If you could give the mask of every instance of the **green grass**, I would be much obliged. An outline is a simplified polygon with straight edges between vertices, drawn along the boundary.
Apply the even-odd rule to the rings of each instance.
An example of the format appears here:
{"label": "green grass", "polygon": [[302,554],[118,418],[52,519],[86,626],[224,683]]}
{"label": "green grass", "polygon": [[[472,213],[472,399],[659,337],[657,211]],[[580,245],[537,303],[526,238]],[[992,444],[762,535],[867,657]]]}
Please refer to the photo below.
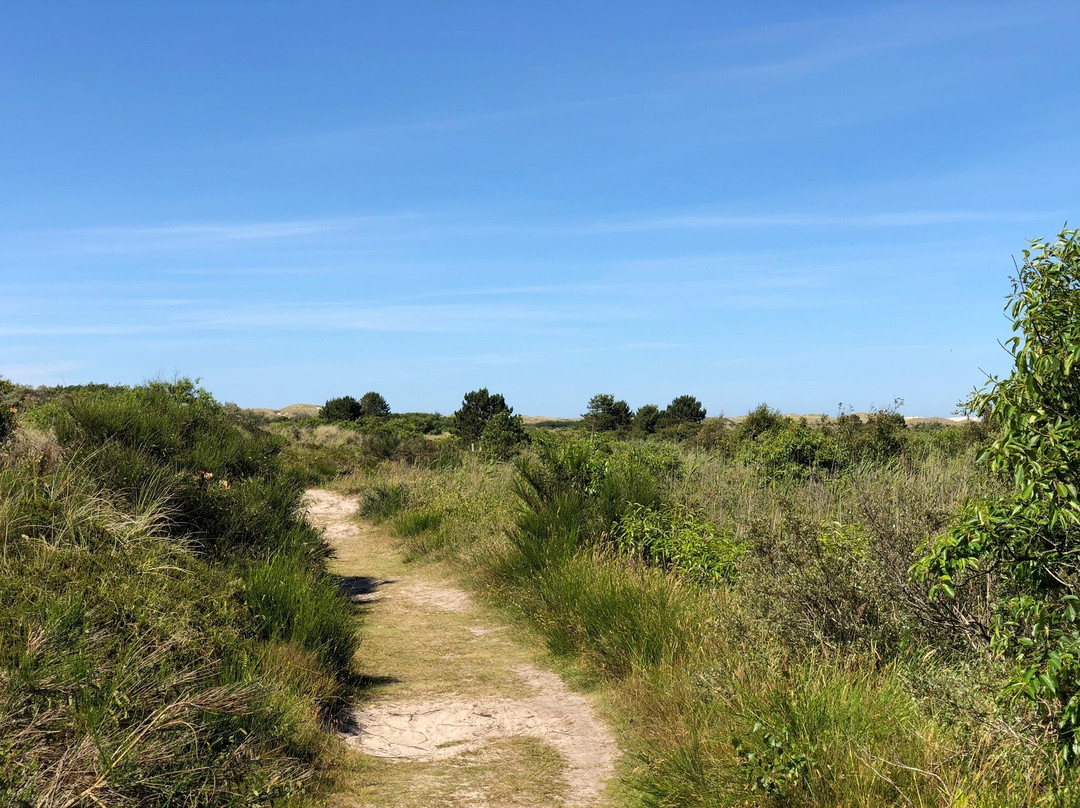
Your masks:
{"label": "green grass", "polygon": [[319,781],[331,744],[323,723],[345,695],[356,640],[353,610],[325,573],[326,546],[302,520],[300,483],[283,470],[277,458],[281,442],[185,382],[130,388],[98,388],[59,392],[48,405],[28,414],[0,457],[0,804],[234,806],[292,805]]}
{"label": "green grass", "polygon": [[409,491],[405,485],[398,483],[392,483],[385,485],[375,485],[364,494],[360,507],[360,514],[377,522],[381,522],[391,518],[406,508],[409,502]]}
{"label": "green grass", "polygon": [[406,511],[400,514],[394,521],[394,527],[398,534],[405,537],[414,537],[437,530],[442,522],[442,516],[439,512],[428,509]]}

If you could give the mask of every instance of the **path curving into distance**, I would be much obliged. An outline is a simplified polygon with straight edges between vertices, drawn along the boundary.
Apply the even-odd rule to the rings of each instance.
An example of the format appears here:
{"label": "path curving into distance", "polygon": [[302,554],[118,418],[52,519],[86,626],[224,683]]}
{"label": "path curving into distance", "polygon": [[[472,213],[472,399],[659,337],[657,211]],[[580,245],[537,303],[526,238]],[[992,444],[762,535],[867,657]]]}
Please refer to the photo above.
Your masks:
{"label": "path curving into distance", "polygon": [[320,488],[306,493],[309,521],[323,530],[336,555],[330,565],[348,593],[366,609],[360,658],[361,673],[373,684],[364,703],[341,715],[342,737],[356,760],[336,805],[349,808],[443,806],[607,806],[605,794],[620,754],[615,740],[588,697],[569,689],[559,676],[542,668],[540,652],[527,647],[434,566],[404,564],[395,538],[384,528],[364,523],[357,518],[357,499]]}

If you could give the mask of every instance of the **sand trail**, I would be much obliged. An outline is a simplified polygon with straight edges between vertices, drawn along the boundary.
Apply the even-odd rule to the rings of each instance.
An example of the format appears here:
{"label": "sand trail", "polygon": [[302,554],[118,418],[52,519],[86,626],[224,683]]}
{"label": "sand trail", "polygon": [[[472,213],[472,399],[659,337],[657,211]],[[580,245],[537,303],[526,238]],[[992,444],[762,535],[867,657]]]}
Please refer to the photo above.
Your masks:
{"label": "sand trail", "polygon": [[403,565],[395,539],[385,530],[356,520],[357,499],[326,490],[314,490],[307,493],[309,520],[323,531],[338,555],[331,565],[347,592],[368,609],[360,655],[365,675],[380,683],[363,704],[342,714],[342,733],[347,746],[391,768],[373,767],[370,782],[362,783],[351,799],[343,799],[340,805],[469,806],[606,805],[605,792],[620,754],[616,742],[587,697],[568,688],[560,677],[537,664],[536,650],[524,647],[465,593],[434,568]]}

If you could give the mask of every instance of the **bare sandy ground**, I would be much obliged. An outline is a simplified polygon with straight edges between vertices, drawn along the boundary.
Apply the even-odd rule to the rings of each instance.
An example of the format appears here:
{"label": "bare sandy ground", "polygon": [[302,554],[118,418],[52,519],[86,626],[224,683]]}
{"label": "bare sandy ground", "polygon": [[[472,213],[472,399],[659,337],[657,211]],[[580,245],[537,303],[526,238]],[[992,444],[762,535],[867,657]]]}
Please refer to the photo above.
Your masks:
{"label": "bare sandy ground", "polygon": [[[417,791],[432,777],[431,764],[472,759],[500,741],[530,738],[555,751],[564,764],[556,769],[508,765],[499,773],[502,789],[497,792],[482,782],[491,774],[480,766],[461,765],[453,771],[453,786],[439,790],[436,804],[449,806],[604,805],[605,787],[612,778],[620,753],[617,743],[587,697],[568,688],[560,677],[536,664],[536,650],[525,648],[452,583],[424,569],[401,564],[393,539],[383,530],[356,521],[357,500],[322,489],[307,493],[308,515],[339,553],[334,565],[355,599],[370,606],[362,656],[383,656],[371,659],[372,673],[393,681],[366,702],[342,714],[342,738],[348,747],[366,755],[398,763],[393,795],[378,793],[378,783],[354,805],[420,804],[402,795],[413,773]],[[558,783],[537,785],[526,779],[555,778]],[[556,797],[553,802],[540,802],[537,793]],[[520,791],[513,787],[514,777],[522,779]],[[379,641],[369,644],[368,633]]]}

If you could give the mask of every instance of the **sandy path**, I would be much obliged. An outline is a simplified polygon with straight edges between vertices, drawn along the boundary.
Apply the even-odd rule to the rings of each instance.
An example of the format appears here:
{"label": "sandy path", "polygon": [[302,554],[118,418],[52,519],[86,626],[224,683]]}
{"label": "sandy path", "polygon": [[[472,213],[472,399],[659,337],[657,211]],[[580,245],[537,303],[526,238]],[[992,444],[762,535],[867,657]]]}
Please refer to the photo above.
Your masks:
{"label": "sandy path", "polygon": [[405,566],[388,531],[356,520],[356,499],[320,489],[307,493],[309,520],[322,529],[338,555],[330,564],[354,599],[367,605],[360,660],[364,675],[374,684],[364,705],[343,716],[344,738],[349,748],[359,751],[355,773],[336,804],[343,806],[478,806],[605,805],[604,788],[612,776],[620,750],[586,697],[567,688],[558,676],[538,666],[536,653],[513,639],[513,634],[432,566]]}

